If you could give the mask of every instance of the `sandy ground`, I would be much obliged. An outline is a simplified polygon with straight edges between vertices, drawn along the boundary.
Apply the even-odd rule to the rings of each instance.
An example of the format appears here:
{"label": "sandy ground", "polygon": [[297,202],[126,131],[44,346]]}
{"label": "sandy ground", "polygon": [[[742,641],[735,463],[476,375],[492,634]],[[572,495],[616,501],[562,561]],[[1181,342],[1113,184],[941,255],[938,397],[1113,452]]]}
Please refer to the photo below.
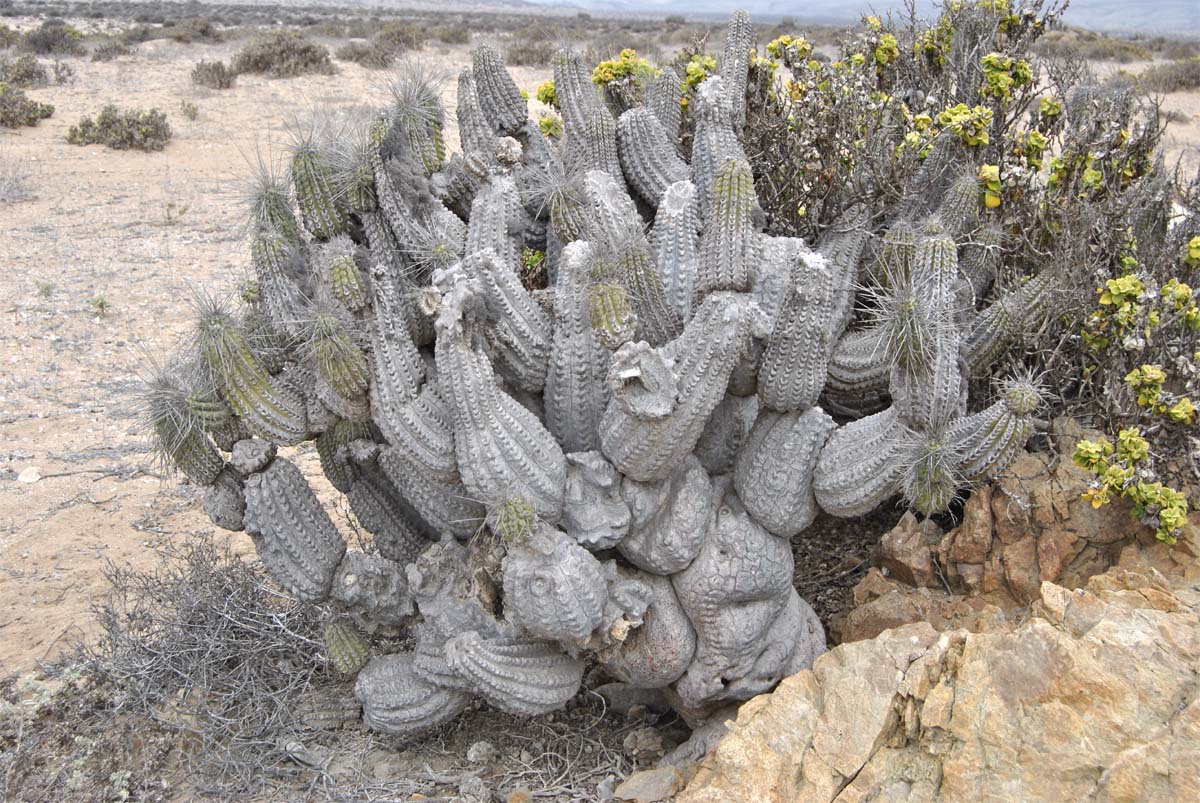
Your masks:
{"label": "sandy ground", "polygon": [[[74,84],[31,91],[30,96],[56,105],[56,114],[36,127],[12,132],[0,128],[0,151],[32,163],[32,200],[0,206],[0,348],[4,367],[0,375],[0,676],[30,668],[90,635],[90,609],[107,592],[103,571],[107,562],[151,566],[156,543],[213,530],[198,507],[195,489],[162,479],[152,462],[133,396],[145,354],[168,355],[188,328],[192,288],[227,289],[249,262],[241,232],[240,190],[256,153],[281,153],[290,124],[307,118],[316,103],[348,116],[361,106],[386,103],[386,73],[339,62],[340,74],[279,81],[244,75],[232,91],[214,92],[192,86],[189,72],[197,59],[229,59],[238,43],[210,46],[156,41],[139,45],[136,54],[106,64],[72,59],[78,78]],[[68,145],[64,139],[68,126],[107,103],[167,110],[176,135],[164,153],[146,154]],[[1200,164],[1200,92],[1170,95],[1164,106],[1188,117],[1167,134],[1168,160],[1181,156],[1193,172]],[[467,48],[434,45],[420,53],[421,60],[450,76],[468,60]],[[549,70],[515,69],[516,80],[532,94]],[[189,122],[179,111],[184,99],[198,105],[198,119]],[[310,449],[301,462],[317,483],[322,482]],[[445,82],[447,108],[454,108],[454,80]],[[248,552],[248,539],[233,534],[235,546]]]}
{"label": "sandy ground", "polygon": [[[135,393],[147,352],[160,357],[172,352],[190,324],[189,304],[195,287],[224,291],[249,263],[241,236],[243,180],[256,153],[279,154],[287,142],[290,123],[307,119],[316,103],[349,115],[358,107],[386,103],[388,73],[338,62],[339,75],[280,80],[243,75],[232,90],[216,92],[192,86],[189,72],[197,59],[229,58],[238,45],[203,46],[156,41],[139,45],[136,55],[103,64],[72,58],[78,79],[71,85],[29,91],[30,96],[56,105],[54,117],[16,133],[0,128],[0,152],[32,162],[32,200],[0,206],[0,296],[2,300],[0,394],[0,676],[30,668],[90,634],[92,606],[104,596],[106,562],[152,566],[156,543],[214,529],[198,506],[196,489],[163,479],[148,453],[149,443],[139,427]],[[94,114],[106,103],[165,110],[176,133],[169,147],[161,153],[119,152],[100,146],[78,147],[65,143],[66,130],[84,114]],[[422,61],[450,75],[469,60],[466,48],[434,45],[419,53]],[[549,72],[516,69],[515,78],[532,93]],[[184,99],[199,106],[198,119],[189,122],[179,111]],[[448,109],[454,107],[455,81],[445,83]],[[310,448],[304,462],[315,475],[315,454]],[[104,298],[108,310],[98,315],[94,299]],[[237,533],[234,545],[246,549],[249,540]]]}

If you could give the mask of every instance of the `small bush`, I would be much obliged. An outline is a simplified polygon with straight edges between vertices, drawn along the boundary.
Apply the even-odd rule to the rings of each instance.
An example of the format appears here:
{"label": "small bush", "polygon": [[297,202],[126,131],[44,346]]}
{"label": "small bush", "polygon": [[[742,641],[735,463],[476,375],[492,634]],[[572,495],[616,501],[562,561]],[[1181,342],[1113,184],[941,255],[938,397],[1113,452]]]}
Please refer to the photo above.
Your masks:
{"label": "small bush", "polygon": [[203,43],[212,44],[224,41],[224,37],[221,31],[215,27],[213,20],[207,17],[191,17],[176,22],[162,30],[163,35],[168,36],[175,41],[186,44],[197,43]]}
{"label": "small bush", "polygon": [[199,110],[197,105],[193,102],[192,102],[185,99],[180,101],[180,111],[183,116],[190,121],[194,121],[198,118]]}
{"label": "small bush", "polygon": [[8,128],[18,128],[22,126],[35,126],[40,120],[50,117],[55,109],[52,105],[40,103],[28,98],[22,90],[5,83],[0,82],[0,126]]}
{"label": "small bush", "polygon": [[13,203],[29,198],[28,184],[30,175],[30,170],[27,163],[0,148],[0,203]]}
{"label": "small bush", "polygon": [[549,65],[556,49],[555,44],[541,32],[535,29],[526,28],[514,33],[513,38],[508,44],[504,51],[505,63],[511,66],[524,66],[541,67]]}
{"label": "small bush", "polygon": [[111,61],[120,56],[131,55],[132,49],[122,41],[113,39],[103,42],[98,45],[93,49],[91,58],[93,62],[104,62]]}
{"label": "small bush", "polygon": [[370,69],[379,69],[387,67],[391,62],[391,58],[377,49],[372,41],[352,40],[341,47],[335,52],[335,56],[338,60],[355,63]]}
{"label": "small bush", "polygon": [[336,56],[339,60],[353,62],[368,68],[383,68],[392,64],[397,57],[402,55],[408,50],[423,47],[424,33],[418,27],[404,23],[392,22],[387,24],[366,41],[351,41],[337,50]]}
{"label": "small bush", "polygon": [[156,108],[147,111],[135,110],[122,110],[113,105],[106,105],[95,118],[82,118],[78,124],[71,127],[67,135],[67,142],[77,145],[102,144],[117,150],[136,149],[146,151],[162,150],[171,139],[172,132],[165,114]]}
{"label": "small bush", "polygon": [[0,81],[14,87],[21,88],[33,88],[47,86],[50,82],[49,72],[31,55],[24,55],[14,60],[0,59]]}
{"label": "small bush", "polygon": [[430,37],[438,40],[444,43],[458,45],[469,44],[471,40],[471,30],[464,25],[444,25],[435,27],[430,30]]}
{"label": "small bush", "polygon": [[1051,31],[1041,38],[1032,48],[1033,52],[1046,57],[1076,57],[1088,60],[1103,60],[1124,63],[1149,59],[1152,55],[1147,48],[1136,42],[1104,34],[1076,29],[1068,29],[1061,31]]}
{"label": "small bush", "polygon": [[232,88],[235,85],[237,74],[226,66],[222,61],[209,62],[200,60],[194,67],[191,74],[191,79],[194,84],[217,90]]}
{"label": "small bush", "polygon": [[376,45],[397,55],[411,49],[420,49],[424,46],[425,33],[418,25],[396,21],[392,21],[384,24],[371,38]]}
{"label": "small bush", "polygon": [[1200,87],[1200,57],[1193,57],[1164,64],[1152,66],[1137,76],[1139,87],[1151,92],[1165,94],[1174,92],[1195,90]]}
{"label": "small bush", "polygon": [[73,83],[76,77],[76,73],[73,67],[69,63],[56,60],[52,66],[52,70],[53,82],[57,85],[63,85]]}
{"label": "small bush", "polygon": [[7,25],[0,24],[0,49],[6,49],[15,46],[20,39],[20,35]]}
{"label": "small bush", "polygon": [[60,19],[50,19],[45,21],[37,28],[27,32],[21,38],[19,46],[22,51],[44,55],[82,55],[85,51],[81,41],[83,36],[77,29]]}
{"label": "small bush", "polygon": [[335,70],[327,48],[311,41],[298,31],[284,30],[274,32],[247,45],[234,57],[232,65],[236,73],[266,74],[274,78],[295,77],[310,73],[333,74]]}

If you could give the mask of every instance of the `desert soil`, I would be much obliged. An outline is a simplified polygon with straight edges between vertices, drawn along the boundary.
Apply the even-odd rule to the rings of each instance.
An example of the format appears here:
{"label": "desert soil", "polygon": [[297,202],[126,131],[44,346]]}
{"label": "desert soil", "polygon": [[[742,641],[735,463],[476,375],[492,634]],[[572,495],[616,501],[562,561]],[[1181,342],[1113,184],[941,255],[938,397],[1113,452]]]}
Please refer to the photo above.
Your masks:
{"label": "desert soil", "polygon": [[[140,429],[136,392],[147,354],[162,358],[176,349],[189,330],[190,301],[196,289],[228,293],[248,266],[240,194],[257,154],[279,156],[286,146],[290,126],[304,123],[318,104],[342,117],[387,102],[387,73],[338,62],[338,75],[279,80],[243,75],[232,90],[216,92],[193,87],[189,74],[196,60],[229,59],[239,43],[189,46],[157,40],[139,45],[135,54],[105,64],[70,58],[78,78],[72,84],[29,91],[32,97],[55,105],[55,115],[35,128],[0,132],[0,150],[33,165],[32,199],[0,206],[0,296],[4,301],[0,340],[4,368],[0,375],[0,677],[32,668],[92,634],[91,610],[107,591],[104,569],[108,562],[152,567],[157,543],[213,532],[193,488],[164,477],[154,463],[145,433]],[[164,152],[148,154],[66,144],[69,125],[109,104],[166,110],[176,135]],[[1164,106],[1188,117],[1168,134],[1168,160],[1183,154],[1192,171],[1200,164],[1200,92],[1169,96]],[[454,108],[455,72],[470,60],[466,48],[434,45],[420,52],[420,61],[449,77],[444,88],[447,108]],[[858,554],[847,564],[811,566],[824,582],[846,576],[866,555]],[[335,505],[338,498],[322,481],[311,449],[300,454],[307,473]],[[532,94],[550,71],[515,68],[515,79]],[[251,551],[245,535],[216,532],[246,555]],[[190,122],[179,112],[182,100],[197,104],[198,118]],[[457,132],[449,131],[448,144],[456,148]]]}
{"label": "desert soil", "polygon": [[[227,294],[249,266],[243,235],[243,183],[258,155],[281,156],[293,125],[305,126],[317,105],[343,118],[386,103],[388,73],[338,61],[338,75],[282,80],[242,75],[233,89],[217,92],[193,86],[189,74],[196,60],[230,59],[239,43],[205,46],[153,40],[109,64],[70,58],[78,77],[73,84],[29,91],[30,96],[56,106],[55,115],[35,128],[0,130],[0,151],[33,165],[32,199],[0,206],[0,298],[4,299],[0,352],[5,355],[0,376],[0,678],[51,658],[92,632],[91,608],[105,596],[107,562],[152,567],[157,543],[213,532],[195,489],[161,474],[140,425],[136,393],[147,355],[162,358],[175,350],[189,331],[191,300],[197,288]],[[64,139],[70,125],[107,104],[166,110],[175,135],[165,151],[151,154],[69,145]],[[419,53],[421,63],[445,74],[445,107],[454,109],[456,72],[469,61],[468,48],[432,45]],[[301,464],[334,504],[336,495],[323,481],[312,448],[302,451]],[[550,71],[515,68],[513,77],[532,94]],[[215,531],[243,552],[251,552],[247,536]],[[189,122],[179,111],[182,100],[197,104],[198,118]],[[447,145],[457,149],[457,131],[450,130]],[[95,302],[102,297],[108,306],[101,315]]]}

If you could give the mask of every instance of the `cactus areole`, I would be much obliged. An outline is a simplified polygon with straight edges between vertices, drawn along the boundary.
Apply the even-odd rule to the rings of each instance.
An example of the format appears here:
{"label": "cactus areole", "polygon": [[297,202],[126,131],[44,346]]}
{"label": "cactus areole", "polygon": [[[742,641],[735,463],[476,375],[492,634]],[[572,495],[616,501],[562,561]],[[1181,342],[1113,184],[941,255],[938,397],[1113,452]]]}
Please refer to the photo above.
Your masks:
{"label": "cactus areole", "polygon": [[[405,76],[394,106],[353,132],[306,138],[292,156],[287,179],[260,181],[251,238],[257,282],[237,312],[217,302],[203,304],[193,343],[147,391],[162,450],[190,480],[207,486],[206,508],[220,526],[248,531],[277,584],[303,601],[331,606],[324,660],[352,676],[367,727],[394,734],[415,734],[452,720],[476,697],[506,712],[532,716],[562,707],[578,691],[588,664],[633,687],[658,689],[691,718],[769,690],[826,649],[821,623],[793,587],[792,537],[802,537],[819,512],[857,517],[900,495],[927,514],[949,503],[966,483],[993,475],[1023,446],[1038,399],[1032,383],[1014,383],[997,403],[968,415],[965,379],[984,364],[1030,300],[964,321],[953,305],[962,280],[952,226],[893,218],[854,206],[816,243],[768,235],[739,132],[745,120],[749,19],[738,13],[720,71],[698,88],[691,155],[681,153],[679,102],[661,104],[661,80],[641,105],[615,116],[573,52],[555,57],[556,92],[566,127],[561,143],[544,138],[496,50],[480,48],[460,80],[457,115],[465,152],[441,159],[444,115],[435,88]],[[350,548],[300,469],[275,448],[315,440],[320,466],[371,538],[364,552]],[[522,283],[521,254],[541,251],[548,288],[531,290]],[[380,655],[377,636],[410,633],[412,651]],[[870,305],[855,305],[860,275],[880,286]]]}

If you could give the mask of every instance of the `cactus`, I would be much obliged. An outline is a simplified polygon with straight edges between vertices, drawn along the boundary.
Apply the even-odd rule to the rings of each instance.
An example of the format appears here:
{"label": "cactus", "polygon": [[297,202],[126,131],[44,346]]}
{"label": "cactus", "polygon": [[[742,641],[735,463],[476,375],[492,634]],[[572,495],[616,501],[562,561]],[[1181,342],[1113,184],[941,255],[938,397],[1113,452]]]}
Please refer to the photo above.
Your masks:
{"label": "cactus", "polygon": [[321,150],[313,137],[306,137],[297,142],[293,150],[290,170],[300,216],[306,230],[318,239],[328,239],[345,232],[348,222],[344,209],[340,206],[332,169],[327,156]]}
{"label": "cactus", "polygon": [[[1000,273],[999,223],[983,223],[974,171],[957,135],[939,137],[910,181],[911,155],[888,148],[888,171],[856,156],[852,188],[832,187],[821,208],[795,213],[820,234],[814,243],[779,233],[788,223],[764,215],[780,186],[756,140],[767,88],[759,64],[748,70],[753,30],[740,11],[730,23],[719,71],[684,98],[680,75],[667,69],[650,81],[644,104],[630,88],[602,96],[576,54],[561,50],[553,60],[564,138],[556,145],[541,134],[496,51],[479,47],[457,81],[461,153],[446,156],[438,87],[419,70],[399,74],[388,107],[340,133],[302,138],[292,154],[288,183],[261,167],[248,206],[252,279],[242,289],[240,310],[202,297],[189,349],[149,379],[145,416],[166,461],[203,488],[203,507],[218,526],[248,532],[268,573],[288,594],[329,611],[326,653],[336,669],[353,675],[363,720],[371,729],[408,737],[451,721],[475,699],[525,717],[562,708],[579,689],[586,665],[631,686],[659,690],[689,719],[768,690],[785,675],[809,667],[825,645],[820,622],[792,587],[791,537],[803,537],[819,512],[856,517],[897,496],[922,513],[942,512],[970,483],[996,476],[1031,432],[1039,392],[1027,378],[1009,382],[994,405],[968,404],[964,374],[979,376],[1050,310],[1055,276],[1049,269],[997,299],[989,288]],[[351,551],[298,467],[277,452],[310,441],[361,542]],[[323,720],[336,723],[360,708],[350,701]]]}
{"label": "cactus", "polygon": [[[567,245],[561,256],[555,288],[553,334],[546,377],[544,398],[547,427],[567,453],[597,449],[599,420],[608,398],[607,384],[608,354],[596,330],[606,327],[606,315],[616,315],[612,309],[601,311],[599,328],[593,322],[588,273],[592,256],[592,246],[584,241]],[[613,332],[621,329],[623,324],[610,317]],[[630,337],[635,327],[627,326]],[[617,285],[616,290],[623,294],[623,288]]]}
{"label": "cactus", "polygon": [[1053,309],[1053,300],[1056,279],[1052,271],[1047,270],[1035,276],[1019,287],[998,298],[978,315],[971,330],[963,340],[963,354],[969,373],[974,376],[991,366],[1016,339],[1042,322]]}
{"label": "cactus", "polygon": [[604,281],[593,284],[589,290],[589,312],[592,329],[599,342],[610,350],[615,351],[623,344],[633,339],[638,327],[638,321],[625,287],[619,283],[610,281]]}
{"label": "cactus", "polygon": [[670,140],[672,146],[676,147],[682,119],[682,85],[677,74],[672,70],[664,70],[651,83],[647,91],[647,100],[646,105],[657,118],[664,132]]}
{"label": "cactus", "polygon": [[711,190],[718,171],[727,160],[746,161],[746,155],[734,128],[734,111],[730,93],[721,76],[712,76],[701,84],[697,100],[699,118],[693,142],[691,165],[701,207],[702,216],[707,216]]}
{"label": "cactus", "polygon": [[625,288],[638,324],[638,336],[654,345],[662,345],[678,336],[683,328],[679,314],[669,302],[661,279],[652,261],[648,243],[640,235],[617,246],[615,257],[615,269],[618,277]]}
{"label": "cactus", "polygon": [[699,265],[697,233],[699,226],[695,185],[688,181],[679,181],[667,187],[661,198],[650,237],[654,262],[668,301],[685,321],[690,319]]}
{"label": "cactus", "polygon": [[752,174],[748,163],[744,161],[726,160],[719,168],[714,178],[709,197],[709,213],[701,240],[701,256],[695,284],[693,304],[698,305],[705,295],[717,290],[745,291],[749,289],[750,268],[749,262],[753,255],[752,248],[754,230],[753,211],[757,205]]}
{"label": "cactus", "polygon": [[371,660],[370,644],[354,624],[346,618],[335,618],[327,624],[324,632],[326,653],[337,671],[345,675],[355,675]]}
{"label": "cactus", "polygon": [[503,137],[516,134],[528,118],[526,105],[518,88],[505,68],[502,57],[495,49],[487,45],[481,45],[472,51],[472,73],[481,111],[496,133]]}
{"label": "cactus", "polygon": [[745,11],[737,10],[731,16],[726,29],[723,51],[719,64],[720,74],[728,86],[734,114],[738,127],[744,126],[746,114],[746,93],[750,54],[754,40],[754,30],[749,16]]}
{"label": "cactus", "polygon": [[[602,449],[622,473],[636,480],[645,481],[666,478],[672,467],[691,451],[700,436],[708,416],[719,402],[737,360],[746,350],[759,313],[743,295],[730,293],[714,293],[707,297],[681,335],[666,347],[675,363],[674,374],[678,382],[677,403],[671,413],[659,418],[641,418],[631,415],[615,400],[610,402],[601,421],[600,438]],[[638,381],[639,374],[621,378],[623,382]]]}
{"label": "cactus", "polygon": [[828,373],[828,362],[837,344],[834,319],[836,305],[834,275],[824,259],[799,257],[792,264],[779,312],[762,357],[757,386],[759,398],[766,407],[781,412],[806,410],[815,404],[823,389]]}
{"label": "cactus", "polygon": [[804,531],[817,516],[817,502],[812,490],[813,474],[817,460],[829,436],[836,427],[832,419],[818,406],[806,410],[780,413],[765,412],[759,416],[738,456],[734,474],[734,485],[743,503],[754,518],[775,535],[791,537]]}
{"label": "cactus", "polygon": [[446,646],[447,662],[456,672],[467,679],[473,690],[499,709],[517,715],[532,716],[561,708],[577,691],[581,682],[584,665],[583,661],[568,657],[550,643],[533,641],[514,641],[503,639],[485,639],[475,631],[468,631],[453,638]]}
{"label": "cactus", "polygon": [[264,469],[249,476],[245,483],[246,508],[245,527],[254,539],[264,565],[279,584],[299,599],[319,603],[328,597],[335,573],[345,551],[345,544],[309,485],[295,465],[278,456]]}
{"label": "cactus", "polygon": [[618,151],[625,178],[644,201],[652,207],[657,208],[669,185],[689,179],[689,171],[685,162],[679,156],[671,139],[656,116],[643,106],[626,111],[618,121]]}
{"label": "cactus", "polygon": [[1009,464],[1028,439],[1032,431],[1032,416],[1041,402],[1038,388],[1028,379],[1008,381],[1002,388],[1002,398],[979,412],[961,419],[947,432],[946,440],[954,445],[962,457],[958,469],[965,481],[971,482],[989,479]]}
{"label": "cactus", "polygon": [[252,349],[250,341],[223,304],[212,299],[200,298],[197,303],[196,348],[204,368],[214,379],[221,394],[228,402],[235,414],[245,422],[252,432],[284,444],[293,444],[303,440],[306,433],[306,413],[303,399],[290,388],[268,373],[262,362]]}
{"label": "cactus", "polygon": [[370,728],[386,733],[404,736],[416,734],[451,720],[458,716],[469,704],[471,696],[463,691],[436,686],[426,681],[413,670],[413,657],[407,653],[374,657],[359,673],[355,687],[355,696],[362,704],[364,721]]}
{"label": "cactus", "polygon": [[901,453],[903,426],[894,407],[845,425],[831,434],[820,454],[813,474],[813,489],[818,505],[824,510],[837,516],[850,517],[865,514],[898,492],[897,484],[903,472]]}

